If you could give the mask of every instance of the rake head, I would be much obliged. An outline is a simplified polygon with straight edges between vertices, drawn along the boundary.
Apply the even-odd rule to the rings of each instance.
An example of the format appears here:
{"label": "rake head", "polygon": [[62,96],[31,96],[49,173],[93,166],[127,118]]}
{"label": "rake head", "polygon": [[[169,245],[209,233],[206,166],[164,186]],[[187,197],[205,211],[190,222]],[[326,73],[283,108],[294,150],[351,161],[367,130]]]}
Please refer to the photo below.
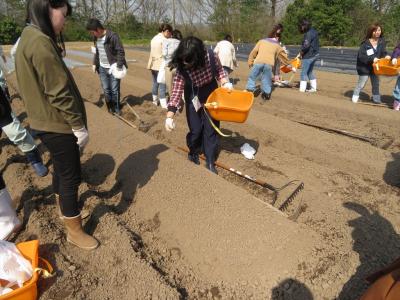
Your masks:
{"label": "rake head", "polygon": [[[295,200],[299,195],[304,188],[304,183],[297,180],[295,180],[290,182],[279,188],[272,189],[274,194],[273,197],[272,205],[278,208],[279,210],[288,214],[289,219],[296,220],[300,213],[302,208],[302,199],[295,201]],[[294,185],[296,186],[286,198],[282,201],[282,197],[278,197],[285,191],[289,189],[288,188]],[[268,185],[267,188],[271,189]],[[296,204],[294,206],[291,204]]]}

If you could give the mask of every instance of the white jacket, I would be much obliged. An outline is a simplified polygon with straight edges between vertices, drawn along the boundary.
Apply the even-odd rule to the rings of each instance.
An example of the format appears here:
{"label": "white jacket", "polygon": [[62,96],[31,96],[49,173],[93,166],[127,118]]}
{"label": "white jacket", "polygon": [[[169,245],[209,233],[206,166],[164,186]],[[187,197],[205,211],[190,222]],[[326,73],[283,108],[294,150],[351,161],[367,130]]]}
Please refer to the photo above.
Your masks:
{"label": "white jacket", "polygon": [[222,65],[223,66],[227,67],[233,70],[235,66],[237,66],[236,54],[235,49],[233,44],[226,40],[225,40],[218,42],[214,50],[214,51],[218,56]]}
{"label": "white jacket", "polygon": [[162,53],[164,60],[168,63],[170,62],[175,51],[178,47],[180,43],[180,40],[173,38],[168,38],[170,39],[165,39],[163,42],[162,49]]}
{"label": "white jacket", "polygon": [[147,68],[148,69],[156,71],[159,71],[161,65],[162,59],[162,45],[164,40],[166,39],[162,33],[158,33],[151,41],[151,48],[150,55],[148,63]]}

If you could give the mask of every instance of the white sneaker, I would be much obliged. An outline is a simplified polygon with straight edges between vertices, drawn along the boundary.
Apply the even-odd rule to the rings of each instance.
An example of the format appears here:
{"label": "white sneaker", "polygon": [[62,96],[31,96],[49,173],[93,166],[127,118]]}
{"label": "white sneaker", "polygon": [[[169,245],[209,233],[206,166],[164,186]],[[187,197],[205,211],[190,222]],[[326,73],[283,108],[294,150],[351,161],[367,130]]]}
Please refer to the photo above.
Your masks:
{"label": "white sneaker", "polygon": [[355,95],[352,96],[352,101],[353,103],[357,103],[359,99],[359,96]]}
{"label": "white sneaker", "polygon": [[306,92],[312,93],[317,92],[317,90],[312,88],[311,89],[307,89]]}

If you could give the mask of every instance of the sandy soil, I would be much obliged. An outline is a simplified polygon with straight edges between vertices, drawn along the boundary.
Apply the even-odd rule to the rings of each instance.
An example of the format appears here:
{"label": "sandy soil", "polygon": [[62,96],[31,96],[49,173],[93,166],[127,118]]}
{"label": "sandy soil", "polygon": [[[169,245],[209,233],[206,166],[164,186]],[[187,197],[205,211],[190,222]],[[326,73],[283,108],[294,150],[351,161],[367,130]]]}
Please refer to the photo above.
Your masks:
{"label": "sandy soil", "polygon": [[[382,106],[370,105],[367,94],[371,91],[369,83],[361,98],[366,104],[352,104],[350,98],[357,76],[318,72],[318,94],[301,94],[294,88],[277,88],[268,104],[256,99],[246,124],[222,123],[223,131],[234,133],[234,137],[221,139],[220,162],[278,187],[294,179],[302,180],[306,187],[292,205],[296,205],[302,200],[301,214],[294,223],[271,205],[272,193],[221,169],[218,176],[188,162],[185,154],[176,148],[184,145],[187,128],[184,114],[177,116],[177,129],[169,134],[163,128],[165,112],[151,103],[151,76],[146,67],[148,52],[128,50],[127,57],[138,61],[129,65],[129,74],[122,84],[122,96],[137,112],[147,127],[142,131],[132,128],[106,112],[98,77],[87,67],[75,68],[72,73],[87,103],[91,141],[82,158],[84,181],[81,187],[80,202],[92,213],[84,227],[101,241],[101,247],[93,252],[84,252],[66,243],[62,223],[58,219],[51,187],[51,177],[39,178],[35,176],[20,152],[3,137],[0,141],[2,169],[8,186],[16,202],[24,227],[16,242],[38,237],[41,243],[40,254],[55,266],[57,277],[39,282],[41,299],[357,299],[367,286],[363,278],[400,255],[400,229],[400,162],[399,113]],[[300,122],[345,131],[369,138],[368,142],[306,126]],[[233,74],[239,90],[244,88],[248,69],[243,61]],[[393,100],[391,93],[395,82],[385,79],[380,83],[384,102],[390,106]],[[256,160],[250,161],[241,156],[239,148],[246,141],[257,149]],[[16,93],[13,107],[25,124],[30,124]],[[140,121],[124,105],[122,116],[139,128]],[[75,49],[89,51],[89,44],[70,44]],[[41,146],[45,162],[52,167],[48,152]],[[85,63],[91,62],[81,57],[69,57]],[[11,86],[16,86],[15,77],[10,77]]]}

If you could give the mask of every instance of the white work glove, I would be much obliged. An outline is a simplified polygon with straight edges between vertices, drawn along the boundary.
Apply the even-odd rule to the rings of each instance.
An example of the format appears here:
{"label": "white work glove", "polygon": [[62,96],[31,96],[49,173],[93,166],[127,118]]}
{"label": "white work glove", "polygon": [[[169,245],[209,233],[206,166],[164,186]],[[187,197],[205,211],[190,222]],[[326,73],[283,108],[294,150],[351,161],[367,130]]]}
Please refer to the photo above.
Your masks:
{"label": "white work glove", "polygon": [[93,73],[96,73],[96,65],[92,65],[92,69]]}
{"label": "white work glove", "polygon": [[228,90],[228,91],[232,91],[233,89],[233,84],[230,82],[226,82],[221,86],[224,88]]}
{"label": "white work glove", "polygon": [[387,55],[386,57],[385,55],[385,59],[391,59],[391,56]]}
{"label": "white work glove", "polygon": [[373,60],[373,63],[377,63],[379,60],[379,59],[375,57]]}
{"label": "white work glove", "polygon": [[86,128],[84,126],[83,128],[75,130],[76,129],[72,129],[73,133],[76,137],[77,139],[77,143],[80,149],[82,149],[86,146],[89,141],[89,134]]}
{"label": "white work glove", "polygon": [[292,72],[295,73],[297,72],[297,69],[294,67],[292,67]]}
{"label": "white work glove", "polygon": [[392,65],[396,66],[398,61],[397,62],[397,58],[393,58],[391,62],[392,64]]}
{"label": "white work glove", "polygon": [[173,118],[169,117],[167,117],[165,121],[165,129],[170,132],[171,131],[175,129],[176,125]]}

